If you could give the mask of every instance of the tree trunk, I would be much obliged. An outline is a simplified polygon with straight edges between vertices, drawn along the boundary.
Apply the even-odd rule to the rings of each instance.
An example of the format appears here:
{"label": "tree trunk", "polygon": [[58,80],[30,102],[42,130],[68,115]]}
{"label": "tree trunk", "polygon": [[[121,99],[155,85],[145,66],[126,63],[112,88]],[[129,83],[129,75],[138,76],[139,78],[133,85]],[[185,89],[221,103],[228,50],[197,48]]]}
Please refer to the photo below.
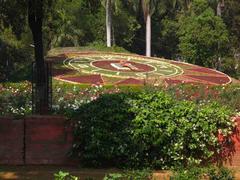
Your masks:
{"label": "tree trunk", "polygon": [[146,18],[146,55],[147,57],[151,57],[151,16],[149,12]]}
{"label": "tree trunk", "polygon": [[222,2],[219,0],[218,0],[217,9],[217,16],[221,17],[222,13],[221,6],[222,6]]}
{"label": "tree trunk", "polygon": [[106,25],[107,41],[107,47],[111,47],[111,33],[112,19],[111,14],[112,16],[111,11],[111,0],[107,0],[106,3]]}
{"label": "tree trunk", "polygon": [[[222,15],[222,9],[224,6],[224,0],[218,0],[217,9],[217,16],[221,17]],[[221,60],[222,62],[221,57],[219,54],[217,58],[217,63],[216,68],[217,70],[221,70],[221,65],[222,67],[221,63],[222,65]],[[218,53],[220,50],[220,43],[218,43]]]}
{"label": "tree trunk", "polygon": [[114,26],[112,26],[112,44],[113,46],[116,45],[115,32]]}
{"label": "tree trunk", "polygon": [[43,0],[28,0],[28,21],[32,34],[34,43],[35,61],[36,62],[35,71],[33,76],[35,76],[36,89],[35,100],[36,113],[39,114],[43,114],[47,113],[49,107],[48,106],[48,97],[47,80],[45,70],[45,66],[43,52],[42,28],[43,12]]}

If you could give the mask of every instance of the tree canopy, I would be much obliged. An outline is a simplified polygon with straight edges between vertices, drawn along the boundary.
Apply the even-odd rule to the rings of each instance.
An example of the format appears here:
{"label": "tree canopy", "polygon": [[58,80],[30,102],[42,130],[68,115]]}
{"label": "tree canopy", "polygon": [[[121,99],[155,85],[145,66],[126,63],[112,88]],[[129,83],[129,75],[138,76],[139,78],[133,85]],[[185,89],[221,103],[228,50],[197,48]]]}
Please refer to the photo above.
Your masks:
{"label": "tree canopy", "polygon": [[[229,66],[234,67],[238,61],[236,58],[240,51],[240,35],[239,30],[240,18],[240,5],[238,0],[225,0],[221,8],[221,17],[217,15],[217,6],[220,1],[204,0],[173,0],[171,1],[160,0],[156,1],[149,1],[151,6],[151,42],[151,56],[165,57],[171,59],[178,59],[210,67],[216,67],[216,61],[217,57],[222,57],[222,71],[227,72],[228,66],[224,65],[225,62],[231,62]],[[60,0],[56,1],[48,0],[44,0],[42,29],[43,37],[43,48],[44,56],[51,49],[56,47],[100,45],[101,46],[106,44],[106,15],[105,8],[99,0]],[[15,72],[20,69],[24,68],[21,62],[25,59],[30,63],[33,59],[33,50],[30,46],[33,42],[31,32],[27,22],[28,18],[27,9],[27,0],[22,1],[12,0],[0,0],[0,51],[1,55],[0,68],[4,69],[7,63],[9,68]],[[112,12],[111,41],[114,46],[119,46],[124,48],[131,52],[145,55],[146,31],[145,17],[147,8],[141,6],[149,2],[141,0],[136,1],[116,0],[112,1]],[[8,76],[8,79],[14,79],[13,73],[7,73],[1,70],[2,77]],[[15,55],[19,53],[23,55]],[[231,61],[226,60],[231,58]],[[6,37],[11,36],[11,38]]]}
{"label": "tree canopy", "polygon": [[216,60],[218,55],[224,56],[226,52],[225,49],[228,48],[227,44],[229,41],[228,32],[226,26],[221,18],[215,15],[213,9],[210,8],[205,0],[194,0],[192,5],[189,11],[189,16],[184,16],[180,18],[179,29],[178,33],[180,42],[179,47],[182,57],[188,61],[194,64],[211,67],[215,67]]}

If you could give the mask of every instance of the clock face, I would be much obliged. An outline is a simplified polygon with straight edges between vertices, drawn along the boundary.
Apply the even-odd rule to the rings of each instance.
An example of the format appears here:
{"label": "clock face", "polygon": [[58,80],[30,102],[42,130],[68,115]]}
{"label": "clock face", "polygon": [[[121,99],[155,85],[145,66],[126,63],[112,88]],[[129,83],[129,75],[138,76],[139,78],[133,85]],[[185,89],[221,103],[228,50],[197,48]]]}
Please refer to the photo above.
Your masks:
{"label": "clock face", "polygon": [[71,83],[87,84],[122,85],[136,85],[151,84],[155,85],[164,84],[180,84],[184,83],[197,84],[220,85],[225,85],[231,83],[231,78],[225,74],[216,70],[202,67],[195,65],[177,61],[173,61],[160,58],[147,57],[138,55],[117,53],[97,52],[87,51],[89,52],[74,51],[76,52],[65,52],[56,57],[57,61],[54,70],[54,75],[55,79]]}
{"label": "clock face", "polygon": [[150,78],[155,78],[161,76],[167,76],[167,77],[179,75],[183,73],[183,69],[179,67],[166,61],[160,61],[156,59],[152,58],[147,58],[135,56],[111,54],[100,54],[102,55],[96,54],[87,55],[81,54],[75,55],[69,55],[67,59],[64,61],[64,65],[69,68],[76,70],[83,73],[94,74],[100,74],[104,76],[122,78],[141,78],[143,79],[147,77]]}

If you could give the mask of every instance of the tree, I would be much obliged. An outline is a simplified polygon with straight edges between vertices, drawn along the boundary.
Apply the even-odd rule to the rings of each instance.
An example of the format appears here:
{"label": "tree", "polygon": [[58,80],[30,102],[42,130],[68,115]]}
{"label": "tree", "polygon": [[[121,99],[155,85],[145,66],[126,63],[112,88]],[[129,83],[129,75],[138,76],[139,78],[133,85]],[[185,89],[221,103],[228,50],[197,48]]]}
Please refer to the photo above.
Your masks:
{"label": "tree", "polygon": [[239,54],[240,52],[240,30],[239,32],[240,26],[240,4],[238,0],[225,0],[225,8],[222,16],[226,25],[227,25],[229,32],[230,30],[231,39],[232,43],[231,44],[234,51]]}
{"label": "tree", "polygon": [[55,2],[55,3],[51,5],[51,13],[47,13],[44,18],[43,31],[44,46],[45,50],[53,49],[51,48],[62,46],[60,47],[71,46],[79,46],[80,40],[84,39],[83,38],[83,31],[81,26],[75,23],[80,21],[79,20],[78,16],[82,17],[82,16],[78,14],[80,8],[84,9],[83,8],[83,1],[79,0],[71,0],[70,2],[65,0],[59,0]]}
{"label": "tree", "polygon": [[105,8],[106,12],[106,31],[107,43],[107,47],[111,47],[112,45],[112,35],[114,35],[112,31],[113,26],[112,25],[112,18],[113,12],[112,14],[113,5],[117,10],[119,3],[120,5],[120,1],[118,0],[102,0],[102,3]]}
{"label": "tree", "polygon": [[219,55],[223,56],[227,49],[226,45],[229,40],[228,33],[225,25],[220,17],[216,16],[212,8],[209,7],[207,0],[194,0],[192,5],[189,11],[189,15],[181,18],[179,20],[180,27],[178,33],[180,41],[179,46],[181,53],[182,57],[189,62],[194,64],[212,67],[216,68],[218,60]]}
{"label": "tree", "polygon": [[21,34],[24,30],[25,29],[26,11],[26,5],[25,1],[9,0],[0,0],[0,32],[3,28],[7,28],[11,27],[11,28],[16,36],[19,38]]}
{"label": "tree", "polygon": [[145,21],[146,25],[146,56],[150,57],[151,55],[151,17],[155,10],[156,6],[157,0],[142,0],[142,5],[144,16]]}
{"label": "tree", "polygon": [[[172,8],[176,5],[175,0],[143,0],[135,1],[133,0],[131,1],[134,7],[135,11],[139,14],[141,7],[144,16],[144,20],[146,28],[145,36],[146,48],[145,46],[146,52],[146,56],[150,57],[151,55],[152,44],[151,40],[152,36],[152,27],[151,23],[152,19],[152,15],[156,12],[158,12],[158,16],[157,20],[160,22],[162,19],[166,14],[170,7]],[[158,32],[162,29],[158,28],[157,30]],[[155,21],[155,24],[159,22],[157,22]]]}
{"label": "tree", "polygon": [[29,68],[32,61],[33,60],[32,55],[32,48],[28,46],[32,42],[30,37],[28,38],[30,34],[28,30],[26,20],[27,22],[27,13],[26,9],[27,9],[26,1],[8,0],[0,0],[0,81],[7,81],[30,80],[30,75],[31,69]]}
{"label": "tree", "polygon": [[107,47],[111,47],[111,35],[112,19],[112,13],[111,9],[112,3],[111,1],[113,0],[106,0],[106,25],[107,41]]}
{"label": "tree", "polygon": [[176,0],[176,3],[179,4],[180,8],[181,8],[185,11],[187,11],[190,7],[190,3],[191,5],[192,0]]}
{"label": "tree", "polygon": [[101,1],[104,7],[105,7],[106,13],[106,31],[107,43],[107,47],[111,47],[112,45],[111,38],[112,40],[112,30],[111,32],[112,24],[112,0],[103,0]]}
{"label": "tree", "polygon": [[49,108],[48,105],[48,91],[47,80],[45,70],[45,65],[43,51],[43,39],[42,34],[43,36],[42,27],[43,23],[44,7],[44,0],[28,0],[28,22],[32,33],[34,44],[35,59],[36,65],[36,75],[35,73],[36,79],[36,100],[35,104],[36,108],[36,113],[41,114],[43,114],[47,112]]}

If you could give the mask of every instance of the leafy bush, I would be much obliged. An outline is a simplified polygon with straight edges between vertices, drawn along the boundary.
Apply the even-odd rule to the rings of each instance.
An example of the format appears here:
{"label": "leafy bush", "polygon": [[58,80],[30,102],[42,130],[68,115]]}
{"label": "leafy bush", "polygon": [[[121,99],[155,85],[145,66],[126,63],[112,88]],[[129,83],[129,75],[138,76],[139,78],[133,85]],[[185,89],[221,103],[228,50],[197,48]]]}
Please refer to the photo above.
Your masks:
{"label": "leafy bush", "polygon": [[233,180],[235,179],[232,171],[226,168],[222,167],[218,168],[219,167],[205,167],[207,168],[199,167],[192,167],[189,169],[181,169],[174,171],[173,176],[172,175],[170,179],[173,180],[198,180],[202,179],[217,180]]}
{"label": "leafy bush", "polygon": [[232,180],[236,179],[234,177],[233,171],[230,170],[224,167],[216,168],[217,167],[213,167],[209,169],[208,168],[208,173],[207,173],[210,180]]}
{"label": "leafy bush", "polygon": [[128,102],[128,94],[104,94],[96,100],[82,106],[70,117],[76,120],[76,127],[74,132],[75,136],[75,143],[73,149],[77,156],[83,160],[82,162],[88,164],[95,165],[115,165],[120,164],[122,165],[129,155],[129,148],[132,144],[130,136],[131,126],[131,121],[133,117],[131,112],[128,112],[130,108]]}
{"label": "leafy bush", "polygon": [[145,163],[163,168],[164,167],[169,167],[182,164],[186,165],[195,164],[199,164],[204,161],[209,161],[213,156],[217,150],[220,150],[219,143],[217,139],[218,130],[221,129],[224,131],[224,135],[227,136],[232,133],[233,125],[230,119],[231,111],[224,107],[219,106],[217,103],[198,105],[189,101],[176,101],[164,92],[160,91],[155,93],[143,93],[138,96],[138,99],[133,101],[132,110],[135,114],[135,118],[132,122],[133,126],[133,131],[132,136],[135,142],[140,145],[138,148],[138,153],[134,160],[145,161]]}
{"label": "leafy bush", "polygon": [[163,91],[151,92],[143,91],[145,92],[131,93],[108,94],[102,95],[97,99],[82,106],[73,113],[70,118],[75,119],[75,143],[73,147],[73,151],[86,165],[94,165],[137,166],[151,166],[161,168],[168,168],[182,164],[186,166],[193,164],[197,164],[210,162],[214,156],[221,152],[222,144],[219,143],[217,135],[220,130],[226,138],[231,134],[234,127],[233,123],[230,118],[232,112],[225,107],[223,107],[216,103],[197,104],[189,101],[178,101]]}
{"label": "leafy bush", "polygon": [[136,170],[128,171],[121,173],[112,173],[105,176],[103,180],[146,180],[151,179],[152,173],[147,169],[143,169],[145,170]]}
{"label": "leafy bush", "polygon": [[193,167],[189,169],[181,169],[174,171],[173,175],[169,178],[172,180],[198,180],[203,179],[204,174],[206,177],[205,170],[205,169],[197,167]]}
{"label": "leafy bush", "polygon": [[54,174],[54,180],[78,180],[79,178],[75,176],[72,175],[68,172],[59,171],[59,172]]}

